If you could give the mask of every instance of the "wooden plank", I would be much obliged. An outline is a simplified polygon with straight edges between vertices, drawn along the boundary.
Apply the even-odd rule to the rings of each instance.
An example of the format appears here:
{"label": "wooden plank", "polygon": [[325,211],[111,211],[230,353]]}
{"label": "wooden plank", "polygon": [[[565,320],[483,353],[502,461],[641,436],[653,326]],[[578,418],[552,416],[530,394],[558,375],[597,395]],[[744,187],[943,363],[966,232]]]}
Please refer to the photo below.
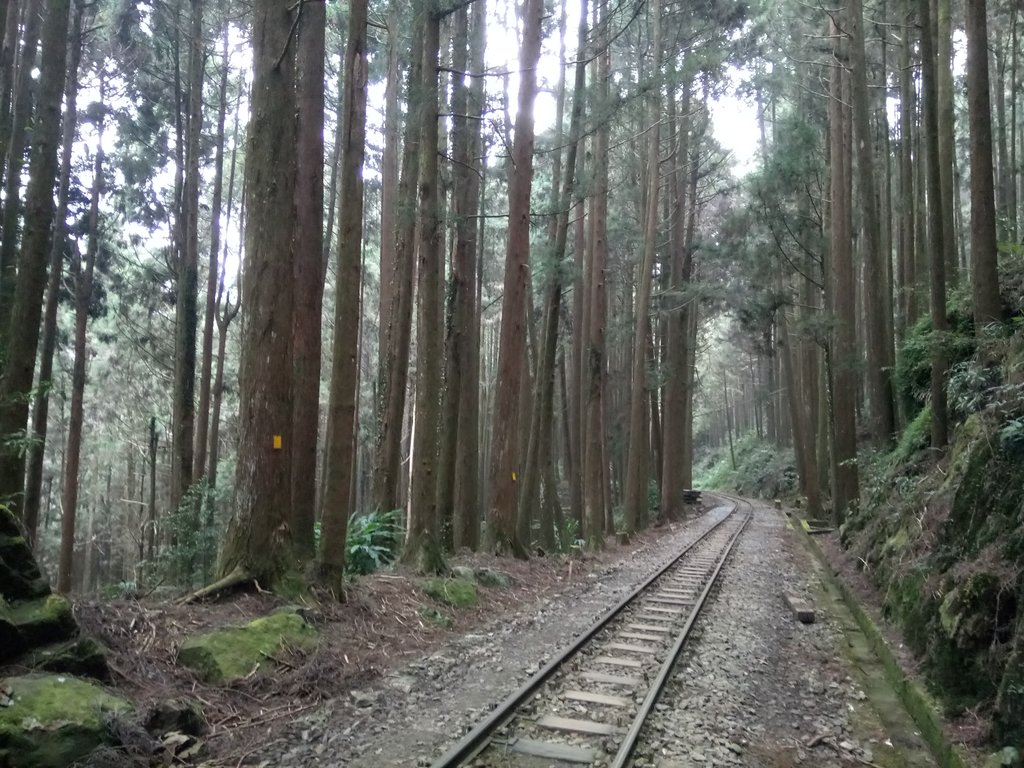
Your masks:
{"label": "wooden plank", "polygon": [[657,654],[659,649],[646,646],[624,643],[612,642],[604,646],[608,649],[633,653],[644,654]]}
{"label": "wooden plank", "polygon": [[594,762],[596,755],[595,751],[591,749],[570,745],[523,738],[518,738],[511,746],[512,751],[521,754],[545,759],[571,763],[590,764]]}
{"label": "wooden plank", "polygon": [[647,642],[661,642],[665,639],[663,636],[651,634],[634,632],[620,632],[618,637],[627,639],[644,641]]}
{"label": "wooden plank", "polygon": [[815,611],[812,604],[797,596],[787,592],[784,596],[786,602],[796,618],[802,623],[807,624],[815,623]]}
{"label": "wooden plank", "polygon": [[578,690],[566,690],[562,695],[564,698],[572,700],[617,707],[627,707],[632,705],[633,703],[630,699],[597,692]]}
{"label": "wooden plank", "polygon": [[690,589],[664,588],[659,590],[659,594],[672,597],[692,597],[695,593],[695,589]]}
{"label": "wooden plank", "polygon": [[663,596],[658,595],[649,597],[647,601],[663,605],[676,606],[692,606],[696,602],[692,599],[687,599],[669,596]]}
{"label": "wooden plank", "polygon": [[584,671],[579,674],[584,678],[590,681],[612,685],[617,685],[631,687],[639,687],[642,682],[639,678],[607,674],[602,672]]}
{"label": "wooden plank", "polygon": [[537,720],[537,726],[545,728],[594,735],[613,735],[620,730],[614,725],[594,721],[571,718],[566,718],[550,715],[546,715]]}
{"label": "wooden plank", "polygon": [[677,615],[683,612],[681,608],[671,608],[654,605],[644,605],[645,610],[652,611],[658,613],[670,614]]}
{"label": "wooden plank", "polygon": [[640,668],[644,665],[642,662],[634,659],[628,659],[619,657],[605,656],[598,656],[593,659],[594,663],[634,668]]}
{"label": "wooden plank", "polygon": [[670,622],[674,621],[673,616],[668,616],[661,614],[640,613],[633,617],[645,621],[659,621]]}
{"label": "wooden plank", "polygon": [[656,625],[652,625],[640,623],[631,623],[626,626],[630,629],[645,632],[668,634],[670,630],[666,627]]}

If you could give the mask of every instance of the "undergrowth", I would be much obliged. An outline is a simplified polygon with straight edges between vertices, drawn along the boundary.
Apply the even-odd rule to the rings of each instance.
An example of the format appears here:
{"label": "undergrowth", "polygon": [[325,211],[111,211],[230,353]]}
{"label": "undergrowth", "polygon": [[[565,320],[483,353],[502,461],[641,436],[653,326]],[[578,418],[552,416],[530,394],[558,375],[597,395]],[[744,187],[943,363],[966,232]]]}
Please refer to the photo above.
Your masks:
{"label": "undergrowth", "polygon": [[765,498],[789,498],[797,492],[798,481],[792,447],[778,448],[752,431],[738,437],[734,442],[735,466],[728,446],[720,447],[705,454],[694,468],[694,486],[701,489],[731,491],[744,495]]}
{"label": "undergrowth", "polygon": [[[995,744],[1024,743],[1024,418],[1024,326],[1020,296],[1006,299],[1009,321],[989,325],[976,337],[965,296],[952,296],[949,332],[937,338],[923,320],[909,330],[895,368],[895,383],[904,411],[911,419],[890,452],[861,457],[862,503],[841,528],[841,540],[881,589],[885,613],[901,627],[906,643],[921,662],[930,686],[949,712],[989,718]],[[951,362],[946,385],[952,436],[945,452],[930,448],[931,411],[928,400],[928,376],[932,344],[941,343]],[[1024,285],[1024,268],[1017,276]]]}

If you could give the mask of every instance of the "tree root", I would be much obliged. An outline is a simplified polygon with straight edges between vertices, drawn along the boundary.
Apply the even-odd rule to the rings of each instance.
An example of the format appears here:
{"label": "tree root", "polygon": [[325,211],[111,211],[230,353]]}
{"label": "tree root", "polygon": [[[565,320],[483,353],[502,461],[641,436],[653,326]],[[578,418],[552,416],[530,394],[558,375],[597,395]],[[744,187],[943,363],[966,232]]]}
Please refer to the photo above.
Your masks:
{"label": "tree root", "polygon": [[225,592],[251,583],[255,585],[255,578],[250,572],[241,566],[236,566],[234,570],[224,577],[190,594],[178,599],[176,603],[180,605],[184,605],[207,599]]}

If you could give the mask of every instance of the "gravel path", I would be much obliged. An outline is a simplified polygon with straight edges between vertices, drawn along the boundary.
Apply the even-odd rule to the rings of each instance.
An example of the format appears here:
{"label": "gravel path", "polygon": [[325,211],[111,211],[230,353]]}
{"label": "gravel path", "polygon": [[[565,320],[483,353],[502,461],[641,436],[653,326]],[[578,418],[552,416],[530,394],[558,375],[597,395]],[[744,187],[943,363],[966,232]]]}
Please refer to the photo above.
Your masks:
{"label": "gravel path", "polygon": [[[919,752],[920,742],[900,707],[888,727],[899,731],[891,736],[881,721],[894,716],[876,711],[873,697],[878,686],[872,662],[850,660],[847,649],[852,622],[844,606],[823,591],[817,564],[778,511],[755,504],[755,514],[722,577],[718,593],[697,624],[697,630],[645,730],[636,756],[636,766],[810,766],[825,768],[850,765],[925,766],[934,764]],[[782,598],[787,591],[813,599],[817,618],[810,626],[797,622]],[[917,749],[896,751],[894,741]]]}
{"label": "gravel path", "polygon": [[[846,657],[843,610],[822,592],[813,560],[777,511],[759,505],[705,612],[650,725],[645,730],[636,757],[637,766],[763,766],[767,768],[800,765],[829,767],[874,764],[879,766],[930,765],[918,759],[907,761],[891,748],[888,736],[864,691],[862,668]],[[284,735],[240,764],[268,766],[348,766],[355,768],[427,765],[601,614],[726,513],[721,507],[689,525],[671,529],[653,546],[605,572],[571,585],[559,594],[502,617],[473,634],[455,637],[435,654],[401,668],[374,687],[354,692],[350,699],[335,700],[290,725]],[[819,617],[812,626],[797,623],[782,600],[786,588],[814,598]]]}

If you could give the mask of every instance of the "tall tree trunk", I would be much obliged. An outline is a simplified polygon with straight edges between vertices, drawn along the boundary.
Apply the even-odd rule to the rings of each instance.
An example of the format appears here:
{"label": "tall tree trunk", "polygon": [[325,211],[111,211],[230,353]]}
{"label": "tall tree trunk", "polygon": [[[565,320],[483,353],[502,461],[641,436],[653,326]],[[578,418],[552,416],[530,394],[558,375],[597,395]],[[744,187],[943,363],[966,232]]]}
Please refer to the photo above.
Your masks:
{"label": "tall tree trunk", "polygon": [[5,125],[2,130],[5,139],[0,147],[5,151],[0,157],[3,164],[4,191],[5,195],[2,213],[2,239],[0,243],[0,356],[8,344],[7,334],[15,287],[21,205],[22,172],[33,112],[35,83],[33,75],[37,54],[42,13],[40,8],[30,7],[25,14],[24,39],[17,68],[17,86],[14,97],[12,121],[9,128]]}
{"label": "tall tree trunk", "polygon": [[[933,40],[929,0],[920,0],[919,11],[922,30],[922,62],[924,142],[927,160],[928,238],[930,313],[932,328],[936,341],[932,343],[930,384],[932,419],[931,437],[933,448],[944,449],[948,440],[948,423],[945,384],[947,361],[943,346],[937,339],[947,328],[945,287],[944,232],[941,206],[937,204],[941,197],[941,183],[939,167],[939,120],[937,96],[936,54]],[[987,79],[987,62],[984,66]]]}
{"label": "tall tree trunk", "polygon": [[[677,116],[673,121],[676,165],[670,177],[671,208],[669,288],[665,364],[666,377],[663,416],[663,459],[660,509],[663,517],[670,520],[678,518],[683,513],[683,478],[682,465],[684,452],[687,388],[687,357],[686,344],[688,332],[689,300],[683,294],[692,270],[692,259],[685,239],[686,193],[688,178],[686,161],[689,157],[689,120],[691,84],[685,81]],[[670,96],[670,115],[675,109]]]}
{"label": "tall tree trunk", "polygon": [[537,67],[542,39],[543,3],[539,0],[523,0],[521,19],[523,27],[520,54],[520,82],[512,157],[513,163],[509,188],[509,218],[498,364],[492,432],[493,437],[487,510],[489,547],[499,553],[511,553],[519,557],[528,557],[524,542],[520,541],[515,528],[520,450],[517,423],[521,393],[518,387],[522,369],[526,363],[525,328],[530,256],[529,232],[530,222],[530,198],[533,170],[534,122],[533,108],[537,85]]}
{"label": "tall tree trunk", "polygon": [[861,0],[850,0],[848,6],[854,133],[858,171],[858,188],[863,234],[866,316],[867,373],[870,408],[869,430],[875,443],[883,446],[889,444],[895,431],[895,417],[887,327],[888,304],[885,300],[886,284],[885,260],[891,257],[881,251],[881,230],[878,212],[874,154],[874,136],[871,129],[864,33],[863,9]]}
{"label": "tall tree trunk", "polygon": [[438,125],[440,18],[430,6],[423,8],[423,33],[422,100],[420,116],[421,142],[418,205],[419,226],[417,300],[417,354],[415,396],[415,426],[413,446],[408,528],[402,560],[415,563],[424,572],[437,572],[443,569],[436,502],[437,480],[437,450],[439,426],[441,379],[441,299],[442,285],[440,241],[438,151],[439,129]]}
{"label": "tall tree trunk", "polygon": [[[171,510],[177,510],[192,483],[194,453],[196,343],[198,317],[199,209],[200,161],[203,114],[204,49],[203,40],[203,0],[191,0],[191,18],[184,182],[181,210],[183,225],[179,224],[184,240],[177,265],[176,327],[175,336],[175,370],[172,423],[174,429],[171,493]],[[198,508],[194,502],[190,513],[198,514]]]}
{"label": "tall tree trunk", "polygon": [[[830,169],[831,197],[830,257],[834,279],[833,291],[836,326],[831,369],[834,378],[832,408],[834,431],[836,470],[834,476],[833,512],[838,522],[842,521],[851,505],[856,504],[859,492],[856,462],[856,377],[857,357],[855,337],[856,309],[853,286],[854,280],[851,229],[850,181],[847,160],[849,137],[844,96],[844,81],[845,47],[840,39],[833,43],[837,61],[831,72],[829,115],[831,159]],[[839,32],[834,20],[829,33],[834,36]]]}
{"label": "tall tree trunk", "polygon": [[798,385],[795,360],[796,350],[791,343],[785,309],[779,312],[779,323],[783,374],[787,391],[787,398],[792,426],[794,450],[802,489],[807,501],[808,514],[817,516],[822,512],[818,492],[817,466],[806,437],[809,433],[802,409],[802,393]]}
{"label": "tall tree trunk", "polygon": [[992,132],[989,81],[986,0],[967,0],[965,8],[965,25],[967,37],[967,82],[970,140],[971,182],[971,253],[972,293],[976,334],[982,335],[986,324],[999,321],[1002,315],[997,266],[997,249],[993,179]]}
{"label": "tall tree trunk", "polygon": [[[53,191],[58,169],[58,151],[61,135],[61,103],[65,84],[70,0],[49,0],[41,37],[41,47],[48,52],[39,65],[36,118],[33,126],[29,178],[25,199],[24,228],[9,328],[6,358],[0,381],[0,436],[6,438],[28,428],[28,405],[31,393],[51,244],[54,203]],[[0,497],[19,512],[21,506],[25,464],[24,455],[17,446],[4,443],[0,447]]]}
{"label": "tall tree trunk", "polygon": [[913,42],[911,36],[912,0],[904,0],[905,19],[903,41],[900,50],[899,80],[900,84],[900,225],[901,229],[898,290],[897,335],[902,340],[905,330],[913,324],[917,313],[915,263],[915,210],[913,132],[912,127],[915,115],[914,80],[911,66]]}
{"label": "tall tree trunk", "polygon": [[[393,282],[391,305],[380,316],[387,327],[384,344],[380,352],[379,410],[377,443],[375,449],[373,488],[373,504],[379,511],[389,511],[399,508],[401,451],[410,352],[413,288],[412,281],[416,271],[414,256],[415,250],[416,218],[414,213],[416,188],[419,173],[422,127],[417,119],[407,119],[405,129],[400,179],[395,206],[397,220],[394,263],[391,273]],[[419,33],[413,36],[407,86],[408,115],[420,115],[423,39]]]}
{"label": "tall tree trunk", "polygon": [[[545,294],[543,336],[539,353],[535,380],[533,425],[531,429],[524,476],[523,504],[534,503],[542,472],[547,472],[551,453],[551,446],[556,358],[565,254],[569,224],[569,214],[576,183],[575,174],[585,94],[586,57],[578,54],[575,70],[572,107],[570,117],[569,140],[561,189],[557,193],[555,212],[556,220],[551,258],[553,266]],[[577,52],[586,51],[587,21],[587,0],[582,0],[578,31]],[[554,548],[554,529],[543,513],[541,519],[540,543],[547,551]],[[556,130],[556,141],[561,141],[562,131]]]}
{"label": "tall tree trunk", "polygon": [[954,175],[955,153],[954,135],[955,119],[952,67],[952,45],[951,0],[933,0],[936,26],[935,35],[937,63],[936,70],[936,88],[939,130],[939,150],[940,198],[937,202],[941,207],[942,215],[944,259],[946,279],[949,284],[955,286],[958,281],[958,272],[954,212]]}
{"label": "tall tree trunk", "polygon": [[[223,188],[225,136],[227,109],[227,91],[230,67],[228,49],[229,29],[225,21],[222,37],[221,59],[222,63],[217,120],[213,189],[211,208],[211,232],[202,346],[202,360],[199,381],[199,399],[196,417],[195,441],[192,474],[197,480],[205,478],[209,427],[210,393],[212,373],[213,340],[220,270],[219,255],[221,244],[221,225],[220,220],[223,204]],[[235,120],[237,129],[237,110]]]}
{"label": "tall tree trunk", "polygon": [[383,392],[385,388],[385,355],[394,321],[388,319],[394,307],[396,284],[400,277],[396,271],[396,246],[397,208],[396,195],[399,184],[399,133],[400,121],[399,98],[400,83],[399,52],[401,47],[399,29],[399,9],[397,0],[390,0],[387,20],[388,36],[387,59],[388,63],[385,90],[384,134],[381,173],[381,222],[379,314],[380,322],[378,345],[378,387]]}
{"label": "tall tree trunk", "polygon": [[[593,177],[594,195],[591,203],[590,232],[587,245],[589,257],[585,283],[587,296],[584,327],[586,342],[583,355],[582,396],[584,414],[581,444],[583,462],[584,524],[581,534],[591,550],[603,549],[607,499],[605,493],[608,480],[608,464],[606,431],[607,361],[606,334],[608,260],[607,244],[609,129],[606,123],[597,129],[593,142]],[[605,105],[610,96],[608,83],[610,68],[606,30],[597,45],[604,46],[604,52],[597,57],[597,102]],[[599,28],[596,5],[594,28]]]}
{"label": "tall tree trunk", "polygon": [[[320,422],[321,334],[324,281],[323,247],[324,173],[324,113],[326,6],[319,1],[301,6],[298,30],[297,78],[298,88],[296,211],[293,265],[296,298],[291,330],[293,362],[293,413],[291,461],[291,533],[296,555],[307,561],[314,556],[314,523],[316,504],[316,481],[317,447]],[[351,275],[342,276],[340,268],[338,305],[355,289],[358,319],[358,278],[352,287],[345,282]],[[344,197],[346,208],[357,208],[361,219],[362,210],[355,199]],[[361,238],[354,245],[358,264]],[[339,121],[348,120],[343,108],[339,113]],[[358,323],[355,334],[346,343],[358,341]]]}
{"label": "tall tree trunk", "polygon": [[[644,251],[639,273],[634,324],[633,359],[631,375],[629,433],[625,495],[625,527],[628,532],[635,532],[647,524],[648,511],[647,506],[650,456],[649,443],[649,422],[645,406],[648,396],[646,354],[651,286],[658,235],[658,196],[660,185],[659,144],[661,113],[660,87],[651,88],[648,105],[647,188],[644,235]],[[661,63],[660,1],[656,0],[650,6],[651,26],[652,76],[659,83]]]}
{"label": "tall tree trunk", "polygon": [[455,118],[453,138],[453,169],[454,181],[452,211],[455,224],[449,306],[448,350],[446,360],[444,420],[441,432],[442,452],[438,483],[438,508],[442,521],[451,521],[443,533],[445,545],[453,550],[465,546],[475,546],[477,483],[477,404],[478,373],[470,371],[476,324],[478,210],[480,193],[480,118],[482,107],[482,65],[484,26],[483,22],[484,2],[480,0],[473,5],[472,30],[468,8],[456,11],[453,69],[460,71],[469,68],[475,75],[469,84],[457,77],[453,87],[452,108]]}
{"label": "tall tree trunk", "polygon": [[367,0],[355,0],[349,4],[348,37],[345,53],[345,85],[339,118],[344,120],[340,183],[342,206],[340,224],[331,386],[326,443],[326,470],[323,480],[323,511],[319,561],[321,571],[327,583],[339,597],[344,595],[343,584],[346,550],[347,523],[352,513],[350,490],[355,463],[355,455],[360,309],[360,294],[362,283],[363,190],[362,173],[365,152],[367,81]]}
{"label": "tall tree trunk", "polygon": [[23,516],[24,525],[29,543],[34,546],[37,532],[40,510],[53,362],[57,338],[57,319],[61,278],[67,240],[65,228],[71,179],[72,159],[77,123],[78,72],[82,51],[82,8],[77,4],[73,16],[65,99],[61,161],[53,239],[51,247],[38,375],[39,391],[33,401],[32,414],[32,427],[33,441],[29,449]]}
{"label": "tall tree trunk", "polygon": [[104,155],[102,146],[104,130],[105,83],[102,75],[100,85],[100,117],[96,126],[97,148],[94,160],[87,247],[84,263],[74,256],[71,261],[71,269],[74,280],[75,312],[74,353],[71,404],[67,442],[67,454],[62,499],[61,538],[57,584],[57,591],[67,595],[72,590],[72,579],[76,516],[79,490],[79,475],[84,415],[84,392],[86,380],[86,337],[93,286],[94,269],[99,248],[99,228],[100,200],[103,190]]}
{"label": "tall tree trunk", "polygon": [[236,501],[219,563],[219,575],[247,574],[272,587],[291,564],[289,532],[292,410],[291,385],[292,364],[291,336],[293,304],[292,229],[296,171],[295,91],[293,56],[289,56],[292,21],[287,0],[255,0],[253,7],[253,52],[254,68],[248,132],[245,196],[247,217],[242,304],[245,312],[239,378],[241,403],[236,478]]}

